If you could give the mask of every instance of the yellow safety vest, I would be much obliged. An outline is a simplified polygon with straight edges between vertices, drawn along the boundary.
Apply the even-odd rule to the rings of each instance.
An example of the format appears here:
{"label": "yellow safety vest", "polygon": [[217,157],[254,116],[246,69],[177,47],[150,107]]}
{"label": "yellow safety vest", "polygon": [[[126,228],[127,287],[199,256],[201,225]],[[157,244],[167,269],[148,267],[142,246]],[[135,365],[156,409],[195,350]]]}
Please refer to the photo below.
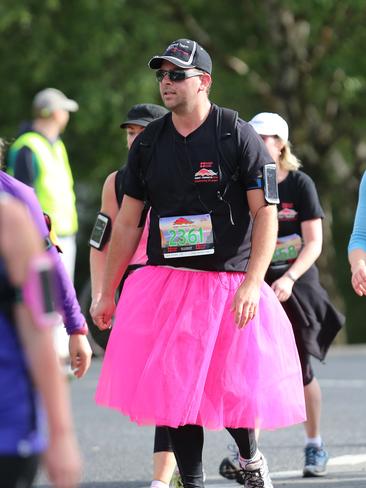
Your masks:
{"label": "yellow safety vest", "polygon": [[[75,201],[76,200],[73,188],[73,179],[65,146],[60,138],[52,145],[44,137],[37,133],[33,132],[27,132],[20,136],[11,146],[10,151],[17,151],[26,146],[33,152],[37,160],[38,166],[38,174],[34,183],[34,189],[44,212],[45,212],[51,217],[53,228],[58,236],[67,236],[76,234],[78,227],[77,215]],[[14,168],[10,167],[8,172],[14,174]]]}

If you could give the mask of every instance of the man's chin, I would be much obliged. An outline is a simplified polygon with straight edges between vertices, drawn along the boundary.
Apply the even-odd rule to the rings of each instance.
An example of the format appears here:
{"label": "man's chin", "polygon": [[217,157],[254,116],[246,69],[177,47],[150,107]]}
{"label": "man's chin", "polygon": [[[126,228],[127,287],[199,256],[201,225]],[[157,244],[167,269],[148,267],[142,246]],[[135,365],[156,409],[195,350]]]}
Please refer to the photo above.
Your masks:
{"label": "man's chin", "polygon": [[164,106],[169,110],[173,110],[175,106],[176,105],[174,101],[169,99],[163,99]]}

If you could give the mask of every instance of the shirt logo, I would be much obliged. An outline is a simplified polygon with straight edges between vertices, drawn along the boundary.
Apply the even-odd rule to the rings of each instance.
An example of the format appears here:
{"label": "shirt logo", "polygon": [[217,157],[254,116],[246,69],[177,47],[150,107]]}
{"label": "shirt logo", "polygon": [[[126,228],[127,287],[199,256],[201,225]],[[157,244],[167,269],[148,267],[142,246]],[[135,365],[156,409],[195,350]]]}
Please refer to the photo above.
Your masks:
{"label": "shirt logo", "polygon": [[197,183],[214,183],[218,182],[219,178],[218,177],[218,173],[212,170],[213,162],[211,161],[203,161],[201,162],[200,163],[200,170],[195,173],[194,178],[194,182]]}
{"label": "shirt logo", "polygon": [[282,202],[284,203],[281,203],[282,208],[278,213],[278,220],[284,222],[290,222],[297,221],[298,216],[298,212],[294,209],[293,210],[293,205],[292,203],[288,203]]}

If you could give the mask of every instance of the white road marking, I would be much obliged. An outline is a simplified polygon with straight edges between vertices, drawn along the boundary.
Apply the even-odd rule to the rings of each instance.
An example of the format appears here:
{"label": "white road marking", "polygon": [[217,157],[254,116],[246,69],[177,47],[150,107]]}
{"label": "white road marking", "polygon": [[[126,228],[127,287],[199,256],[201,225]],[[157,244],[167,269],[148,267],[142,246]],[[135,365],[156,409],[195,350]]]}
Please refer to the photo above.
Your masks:
{"label": "white road marking", "polygon": [[366,463],[366,454],[356,454],[352,455],[346,455],[330,458],[329,463],[328,461],[328,466],[334,466],[351,465],[355,465],[363,463]]}
{"label": "white road marking", "polygon": [[329,379],[319,379],[319,382],[322,387],[331,388],[365,388],[366,386],[366,380],[358,379],[351,380]]}

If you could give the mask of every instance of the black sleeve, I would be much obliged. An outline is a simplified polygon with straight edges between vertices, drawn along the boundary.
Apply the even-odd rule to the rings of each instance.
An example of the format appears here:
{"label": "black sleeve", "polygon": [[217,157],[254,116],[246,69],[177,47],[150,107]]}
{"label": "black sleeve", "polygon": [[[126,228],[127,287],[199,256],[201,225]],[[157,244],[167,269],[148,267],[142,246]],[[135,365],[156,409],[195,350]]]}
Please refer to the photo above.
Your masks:
{"label": "black sleeve", "polygon": [[125,179],[126,167],[122,167],[124,168],[119,169],[116,174],[115,177],[115,191],[116,199],[118,203],[118,206],[121,207],[122,202],[124,194]]}
{"label": "black sleeve", "polygon": [[29,186],[33,187],[36,176],[36,171],[33,152],[29,148],[25,146],[19,150],[16,156],[14,167],[14,177],[25,184]]}
{"label": "black sleeve", "polygon": [[293,173],[297,176],[298,198],[298,203],[299,221],[301,222],[305,221],[324,217],[324,213],[320,203],[317,191],[314,183],[312,179],[307,175],[301,171],[297,171]]}
{"label": "black sleeve", "polygon": [[124,193],[129,196],[136,199],[144,201],[146,200],[146,196],[145,187],[143,183],[141,174],[140,165],[140,147],[141,133],[136,138],[131,147],[128,157],[128,161],[124,177]]}
{"label": "black sleeve", "polygon": [[249,124],[238,118],[238,139],[241,155],[239,159],[240,173],[240,180],[247,190],[263,188],[263,166],[270,163],[275,164],[268,152],[261,138],[260,137]]}

